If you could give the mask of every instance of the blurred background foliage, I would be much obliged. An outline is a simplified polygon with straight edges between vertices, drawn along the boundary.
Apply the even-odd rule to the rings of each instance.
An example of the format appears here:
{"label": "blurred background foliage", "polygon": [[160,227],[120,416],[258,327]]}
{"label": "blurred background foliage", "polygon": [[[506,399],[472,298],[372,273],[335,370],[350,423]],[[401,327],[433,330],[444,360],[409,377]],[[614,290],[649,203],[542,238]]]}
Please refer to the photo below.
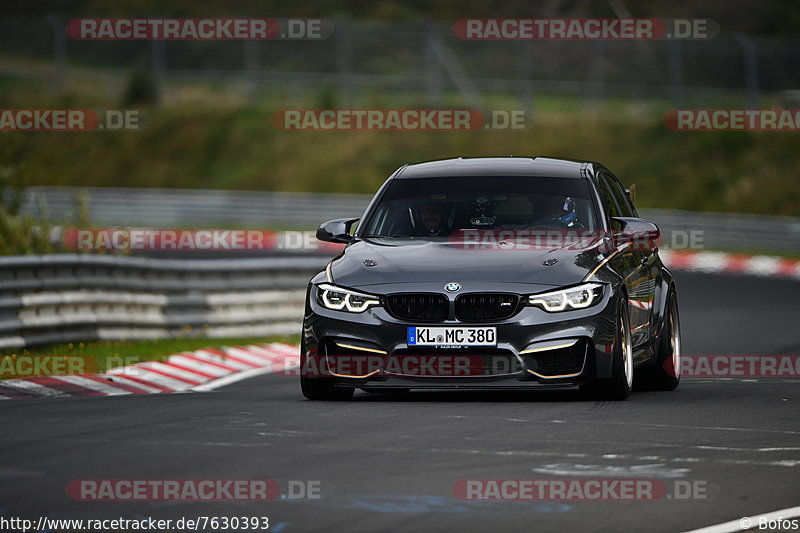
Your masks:
{"label": "blurred background foliage", "polygon": [[[375,87],[344,93],[338,81],[339,42],[304,44],[300,42],[261,43],[261,58],[254,59],[262,77],[251,83],[239,64],[220,70],[228,61],[222,52],[216,64],[205,43],[180,47],[170,42],[163,63],[176,76],[156,89],[158,48],[150,43],[65,42],[61,64],[48,34],[38,42],[21,44],[9,35],[0,44],[0,108],[46,107],[137,108],[150,114],[150,126],[139,132],[0,133],[0,178],[6,189],[2,218],[5,247],[39,246],[43,229],[14,213],[14,195],[27,185],[115,186],[370,193],[396,168],[409,162],[461,156],[543,155],[598,160],[614,170],[626,184],[637,183],[639,206],[699,210],[800,215],[800,162],[797,133],[731,132],[672,132],[660,120],[676,102],[637,87],[638,96],[614,95],[612,85],[600,97],[539,91],[527,97],[500,91],[484,94],[485,109],[529,108],[532,123],[523,131],[427,132],[290,132],[276,130],[269,122],[272,113],[281,108],[466,107],[463,95],[445,78],[432,107],[430,91],[408,82],[415,90],[388,92]],[[707,42],[708,49],[736,51],[729,62],[717,61],[721,73],[741,70],[741,47],[734,42],[738,34],[757,35],[764,46],[760,75],[770,70],[786,71],[781,90],[763,90],[757,103],[761,107],[797,107],[797,69],[786,69],[800,48],[783,45],[799,34],[800,3],[780,0],[640,1],[559,0],[502,2],[447,0],[441,2],[344,0],[339,2],[306,1],[208,0],[29,1],[6,0],[0,8],[8,25],[20,20],[57,20],[62,22],[73,16],[224,16],[319,17],[351,21],[437,21],[444,26],[461,17],[614,17],[625,11],[636,17],[712,17],[720,24],[724,38]],[[356,53],[355,65],[401,80],[409,71],[398,69],[427,62],[414,42],[397,43],[383,55],[368,55],[380,46],[365,40]],[[492,77],[503,77],[506,66],[526,61],[489,44],[480,53],[449,35],[471,77],[488,62],[503,65]],[[664,56],[607,56],[608,83],[635,67],[654,76],[669,68]],[[744,107],[745,79],[735,73],[732,88],[710,97],[684,95],[680,101],[689,107]],[[583,67],[575,61],[597,50],[573,43],[574,57],[554,58],[551,68],[565,80]],[[301,75],[312,61],[316,77],[286,85],[270,77],[294,67]],[[686,78],[710,69],[691,64],[694,49],[685,43]],[[242,58],[242,43],[221,43],[217,48]],[[179,59],[208,75],[186,79]],[[281,53],[305,47],[300,59]]]}

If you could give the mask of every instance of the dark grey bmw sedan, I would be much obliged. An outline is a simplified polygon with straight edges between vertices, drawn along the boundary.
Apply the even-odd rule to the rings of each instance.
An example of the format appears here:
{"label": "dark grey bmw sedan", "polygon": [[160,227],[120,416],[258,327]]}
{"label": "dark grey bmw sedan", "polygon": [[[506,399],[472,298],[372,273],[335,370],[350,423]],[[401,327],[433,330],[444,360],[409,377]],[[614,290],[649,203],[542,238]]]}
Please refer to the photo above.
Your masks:
{"label": "dark grey bmw sedan", "polygon": [[508,157],[500,158],[461,158],[407,165],[394,172],[376,194],[361,218],[331,220],[321,225],[316,236],[323,241],[346,243],[345,249],[309,282],[301,346],[301,385],[303,394],[311,400],[347,400],[356,390],[398,392],[414,389],[499,389],[579,387],[588,397],[626,399],[634,387],[667,390],[675,389],[679,383],[680,331],[675,282],[658,255],[659,230],[655,224],[639,218],[629,193],[609,170],[597,163],[539,157]]}

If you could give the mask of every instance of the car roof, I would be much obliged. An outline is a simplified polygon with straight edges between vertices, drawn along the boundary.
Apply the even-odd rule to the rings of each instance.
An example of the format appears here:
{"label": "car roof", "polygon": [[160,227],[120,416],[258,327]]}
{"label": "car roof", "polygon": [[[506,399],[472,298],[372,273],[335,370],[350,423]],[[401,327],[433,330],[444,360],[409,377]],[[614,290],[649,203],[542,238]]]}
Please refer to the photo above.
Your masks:
{"label": "car roof", "polygon": [[602,166],[592,162],[566,159],[559,159],[540,156],[536,157],[503,157],[457,158],[412,164],[403,167],[395,174],[395,179],[407,179],[445,177],[489,176],[515,176],[538,177],[573,178],[578,179],[593,175],[594,167]]}

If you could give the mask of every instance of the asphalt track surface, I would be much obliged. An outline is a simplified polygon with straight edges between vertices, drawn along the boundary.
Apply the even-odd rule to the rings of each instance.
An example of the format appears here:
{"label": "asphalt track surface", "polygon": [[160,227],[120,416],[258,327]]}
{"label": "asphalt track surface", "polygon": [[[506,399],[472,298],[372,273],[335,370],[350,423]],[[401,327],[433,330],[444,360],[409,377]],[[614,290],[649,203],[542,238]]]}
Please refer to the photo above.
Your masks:
{"label": "asphalt track surface", "polygon": [[[0,401],[0,517],[46,515],[63,518],[269,516],[272,531],[680,531],[796,506],[800,499],[800,380],[772,379],[750,380],[685,379],[674,392],[636,392],[625,402],[583,401],[574,391],[500,392],[414,392],[404,395],[358,393],[351,403],[308,402],[302,398],[296,378],[268,374],[233,384],[214,392],[166,395]],[[800,314],[797,309],[800,281],[677,273],[685,354],[800,354]],[[285,487],[289,480],[320,480],[320,500],[198,503],[188,502],[76,502],[64,492],[69,480],[86,478],[187,479],[273,478]],[[706,499],[612,502],[480,502],[455,499],[452,486],[461,479],[591,478],[612,476],[661,480],[671,488],[674,480],[698,482],[707,488]]]}

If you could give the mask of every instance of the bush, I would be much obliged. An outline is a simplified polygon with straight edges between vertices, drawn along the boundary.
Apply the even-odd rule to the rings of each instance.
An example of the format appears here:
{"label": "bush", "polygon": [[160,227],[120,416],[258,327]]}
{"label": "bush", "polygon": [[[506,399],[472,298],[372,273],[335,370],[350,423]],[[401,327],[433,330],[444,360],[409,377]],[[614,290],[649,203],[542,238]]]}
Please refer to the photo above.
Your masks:
{"label": "bush", "polygon": [[79,193],[75,196],[75,211],[58,225],[53,223],[48,216],[47,207],[41,197],[36,198],[41,217],[20,213],[25,193],[25,187],[21,185],[25,181],[14,166],[0,167],[0,239],[0,255],[23,255],[56,253],[66,251],[62,243],[57,240],[57,232],[60,226],[74,224],[84,228],[88,223],[88,195]]}

